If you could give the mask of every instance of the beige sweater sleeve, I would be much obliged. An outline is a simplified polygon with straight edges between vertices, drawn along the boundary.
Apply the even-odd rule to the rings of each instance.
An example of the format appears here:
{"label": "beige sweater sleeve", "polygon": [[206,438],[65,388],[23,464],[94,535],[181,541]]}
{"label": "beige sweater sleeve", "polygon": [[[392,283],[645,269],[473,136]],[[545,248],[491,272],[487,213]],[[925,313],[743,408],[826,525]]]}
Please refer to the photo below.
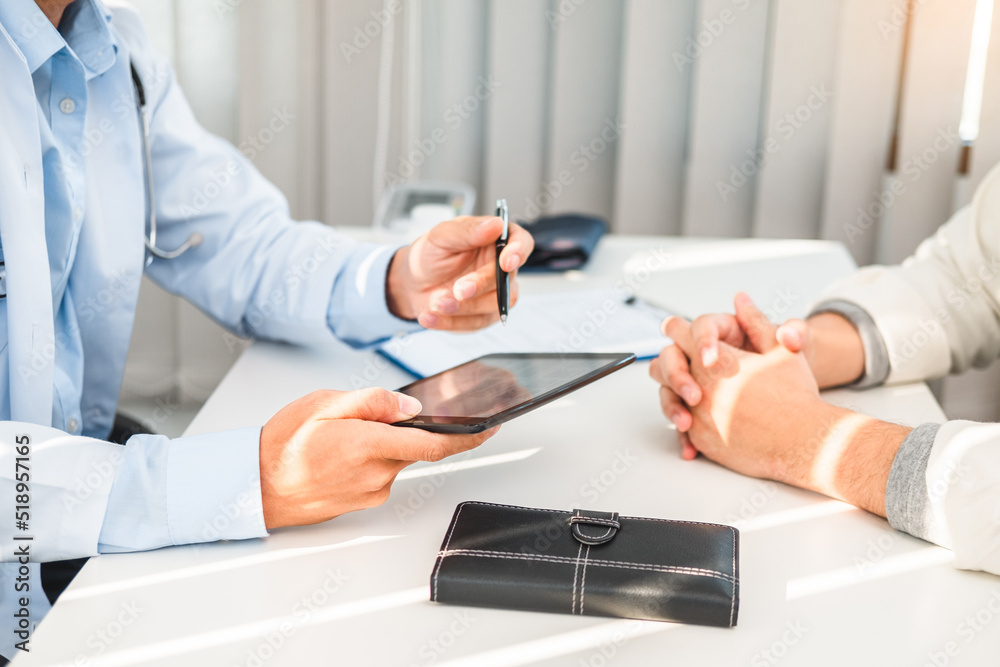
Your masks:
{"label": "beige sweater sleeve", "polygon": [[853,304],[868,314],[877,328],[888,354],[889,365],[886,383],[900,383],[924,380],[991,364],[1000,354],[1000,170],[1000,166],[988,174],[970,206],[963,209],[919,246],[915,254],[898,267],[876,266],[865,268],[833,286],[819,305],[833,301]]}

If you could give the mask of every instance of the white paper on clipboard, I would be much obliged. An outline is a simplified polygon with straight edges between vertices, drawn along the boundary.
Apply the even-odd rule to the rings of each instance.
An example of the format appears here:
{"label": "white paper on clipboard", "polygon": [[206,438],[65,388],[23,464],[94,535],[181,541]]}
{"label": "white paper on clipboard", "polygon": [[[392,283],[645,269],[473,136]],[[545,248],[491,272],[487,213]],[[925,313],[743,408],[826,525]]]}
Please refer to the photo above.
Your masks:
{"label": "white paper on clipboard", "polygon": [[487,354],[518,352],[632,352],[640,359],[654,357],[671,341],[660,333],[660,323],[670,313],[611,288],[528,295],[523,295],[512,312],[506,327],[498,323],[484,330],[469,334],[458,334],[436,331],[423,331],[383,343],[378,348],[381,353],[417,377],[426,377]]}

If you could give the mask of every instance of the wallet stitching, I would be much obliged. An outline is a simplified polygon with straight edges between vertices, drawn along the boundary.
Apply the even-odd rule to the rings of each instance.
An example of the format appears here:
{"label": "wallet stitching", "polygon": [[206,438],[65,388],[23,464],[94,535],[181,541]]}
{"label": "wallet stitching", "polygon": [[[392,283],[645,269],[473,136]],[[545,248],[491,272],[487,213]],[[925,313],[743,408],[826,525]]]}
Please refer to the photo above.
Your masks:
{"label": "wallet stitching", "polygon": [[576,522],[573,526],[573,530],[574,534],[578,539],[580,541],[586,540],[601,541],[605,540],[613,534],[619,528],[615,526],[609,526],[607,531],[603,534],[599,536],[591,536],[584,533],[577,527],[583,522]]}
{"label": "wallet stitching", "polygon": [[[576,560],[576,565],[574,569],[572,595],[571,614],[576,614],[577,581],[577,576],[580,560],[580,554],[582,551],[583,543],[580,543]],[[579,516],[578,512],[576,516]]]}
{"label": "wallet stitching", "polygon": [[[724,573],[707,569],[690,567],[646,564],[623,561],[612,561],[601,559],[595,559],[588,562],[593,565],[626,569],[642,570],[710,577],[733,583],[735,579]],[[465,549],[457,549],[439,552],[439,560],[451,556],[487,557],[526,560],[534,560],[562,564],[578,563],[580,559],[556,556],[544,556],[529,554],[522,554],[496,551]]]}
{"label": "wallet stitching", "polygon": [[458,522],[461,513],[464,508],[466,503],[461,503],[459,507],[448,533],[444,547],[438,558],[438,562],[434,572],[433,580],[434,588],[432,600],[436,601],[438,597],[437,593],[438,589],[438,579],[441,568],[443,564],[443,558],[442,554],[447,551],[453,534]]}
{"label": "wallet stitching", "polygon": [[591,548],[589,544],[584,558],[581,586],[580,607],[580,614],[583,615],[584,611],[585,586],[586,572],[590,550]]}
{"label": "wallet stitching", "polygon": [[[608,526],[616,528],[620,528],[620,523],[614,520],[586,517],[578,515],[571,516],[571,524],[580,524],[582,523]],[[578,517],[581,521],[575,521]]]}
{"label": "wallet stitching", "polygon": [[[660,519],[645,517],[621,516],[622,519],[627,519],[668,523],[718,527],[728,528],[735,533],[735,529],[729,526],[723,524],[667,519]],[[484,502],[482,501],[467,501],[462,504],[471,504],[509,509],[516,509],[553,514],[568,514],[565,510],[544,509]]]}

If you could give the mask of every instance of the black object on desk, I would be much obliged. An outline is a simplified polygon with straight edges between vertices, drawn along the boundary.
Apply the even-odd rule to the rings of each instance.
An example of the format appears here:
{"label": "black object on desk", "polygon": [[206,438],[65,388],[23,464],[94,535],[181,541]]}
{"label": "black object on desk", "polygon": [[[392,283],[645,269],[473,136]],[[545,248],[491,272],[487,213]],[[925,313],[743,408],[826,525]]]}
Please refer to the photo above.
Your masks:
{"label": "black object on desk", "polygon": [[737,622],[739,599],[739,532],[733,527],[714,524],[621,516],[617,513],[577,510],[570,512],[465,501],[458,506],[431,574],[431,600],[464,605],[675,622],[734,628]]}
{"label": "black object on desk", "polygon": [[529,223],[520,223],[534,236],[535,248],[522,269],[529,271],[562,271],[582,268],[592,255],[598,243],[607,230],[607,225],[604,220],[596,217],[576,214],[569,214],[541,218]]}

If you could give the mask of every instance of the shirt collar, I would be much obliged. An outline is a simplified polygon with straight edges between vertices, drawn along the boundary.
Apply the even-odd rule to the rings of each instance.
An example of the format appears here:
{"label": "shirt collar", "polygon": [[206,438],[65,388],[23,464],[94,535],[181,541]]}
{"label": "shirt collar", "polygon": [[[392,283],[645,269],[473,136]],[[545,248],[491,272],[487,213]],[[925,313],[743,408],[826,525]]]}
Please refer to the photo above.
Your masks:
{"label": "shirt collar", "polygon": [[88,79],[102,74],[109,69],[114,62],[118,46],[109,26],[111,14],[100,0],[78,0],[67,8],[61,22],[62,30],[57,30],[45,16],[34,0],[0,0],[0,21],[27,61],[32,74],[62,48],[66,48],[73,53],[84,67]]}

